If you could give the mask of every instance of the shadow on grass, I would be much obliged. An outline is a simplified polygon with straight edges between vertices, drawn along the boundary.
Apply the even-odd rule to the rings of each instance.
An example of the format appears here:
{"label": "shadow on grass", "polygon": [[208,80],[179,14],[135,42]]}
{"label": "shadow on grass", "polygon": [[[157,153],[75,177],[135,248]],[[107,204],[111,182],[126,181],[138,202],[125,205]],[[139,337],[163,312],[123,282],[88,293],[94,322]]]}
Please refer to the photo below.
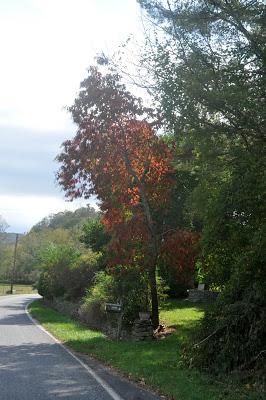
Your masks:
{"label": "shadow on grass", "polygon": [[199,311],[206,311],[211,307],[211,303],[193,302],[187,299],[168,299],[168,300],[164,302],[160,308],[163,311],[173,311],[179,309],[196,309]]}

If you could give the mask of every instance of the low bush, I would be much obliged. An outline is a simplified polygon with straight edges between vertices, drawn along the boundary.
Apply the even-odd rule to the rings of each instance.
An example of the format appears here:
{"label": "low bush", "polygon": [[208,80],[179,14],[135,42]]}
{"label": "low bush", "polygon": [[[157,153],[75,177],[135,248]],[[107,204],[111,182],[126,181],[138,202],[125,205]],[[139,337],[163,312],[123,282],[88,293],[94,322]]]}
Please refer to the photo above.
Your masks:
{"label": "low bush", "polygon": [[114,302],[113,291],[114,284],[114,280],[112,276],[108,274],[104,271],[100,271],[95,274],[94,279],[94,285],[88,289],[87,294],[84,298],[80,310],[80,314],[81,318],[91,326],[100,327],[106,322],[105,303],[108,302]]}
{"label": "low bush", "polygon": [[89,251],[82,255],[72,247],[63,245],[54,245],[54,244],[47,247],[41,254],[41,260],[42,270],[37,287],[39,294],[47,298],[59,297],[64,296],[66,299],[73,300],[81,299],[85,295],[87,287],[91,286],[96,272],[98,268],[98,254]]}
{"label": "low bush", "polygon": [[254,370],[256,370],[256,376],[266,376],[265,364],[266,350],[266,291],[265,287],[266,271],[265,267],[266,255],[266,236],[259,234],[256,237],[256,247],[251,248],[249,252],[245,252],[238,262],[238,266],[217,302],[213,309],[206,313],[199,336],[199,345],[193,355],[194,364],[202,368],[209,369],[217,373],[221,372],[236,371],[248,371],[254,375]]}
{"label": "low bush", "polygon": [[212,311],[206,314],[201,330],[201,338],[204,338],[199,342],[196,357],[194,352],[194,364],[202,368],[209,369],[217,373],[223,373],[234,370],[241,370],[248,369],[255,366],[261,368],[262,364],[265,360],[263,352],[263,348],[265,352],[266,313],[266,309],[260,308],[258,304],[251,303],[243,301],[239,301],[232,304],[225,305],[221,303]]}
{"label": "low bush", "polygon": [[[104,309],[105,303],[109,302],[122,304],[123,314],[123,321],[126,326],[131,326],[136,318],[137,318],[140,311],[150,311],[151,306],[148,283],[148,278],[145,272],[137,268],[118,266],[112,269],[112,272],[101,271],[96,273],[94,280],[94,285],[89,289],[87,294],[84,299],[84,303],[81,308],[83,318],[89,321],[95,319],[101,321],[105,320],[106,315]],[[159,301],[164,300],[166,296],[165,293],[166,289],[163,280],[158,277],[157,280]]]}
{"label": "low bush", "polygon": [[88,287],[91,287],[94,281],[95,274],[100,267],[99,261],[102,255],[89,251],[87,253],[83,254],[72,264],[68,270],[63,282],[64,286],[65,293],[65,297],[70,300],[75,299],[80,299],[84,297],[86,293]]}

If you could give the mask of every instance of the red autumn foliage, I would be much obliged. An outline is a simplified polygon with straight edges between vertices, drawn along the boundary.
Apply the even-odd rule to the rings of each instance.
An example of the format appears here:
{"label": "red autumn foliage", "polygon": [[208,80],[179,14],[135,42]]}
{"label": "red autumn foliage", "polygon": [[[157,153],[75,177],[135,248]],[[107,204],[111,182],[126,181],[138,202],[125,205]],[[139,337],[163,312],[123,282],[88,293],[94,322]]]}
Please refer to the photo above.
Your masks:
{"label": "red autumn foliage", "polygon": [[[166,222],[169,212],[174,183],[173,152],[161,138],[157,136],[150,124],[137,118],[148,112],[141,105],[140,101],[132,96],[119,81],[118,77],[109,75],[103,77],[96,69],[90,68],[88,77],[82,84],[82,89],[74,105],[70,108],[73,118],[79,129],[75,137],[63,144],[63,151],[58,157],[61,167],[58,176],[59,183],[65,190],[67,197],[73,198],[82,196],[88,198],[92,195],[97,195],[104,216],[102,220],[107,229],[112,235],[110,264],[118,263],[124,265],[138,263],[149,269],[149,273],[153,304],[153,325],[158,326],[158,308],[155,272],[156,266],[160,252],[168,257],[179,252],[180,238],[174,235],[164,235],[168,228]],[[179,260],[183,251],[181,246]],[[162,238],[164,238],[163,246],[161,250]]]}
{"label": "red autumn foliage", "polygon": [[[88,123],[86,129],[79,131],[74,139],[64,143],[64,152],[57,158],[63,163],[59,176],[59,182],[64,188],[68,197],[73,198],[83,195],[86,199],[95,193],[101,202],[101,208],[108,211],[112,205],[116,208],[122,205],[131,207],[140,203],[139,183],[145,184],[145,191],[153,207],[159,200],[162,206],[166,203],[171,179],[173,155],[171,151],[162,140],[158,138],[148,123],[136,120],[124,121],[123,126],[114,124],[109,128],[108,132],[99,132],[96,127]],[[128,164],[136,176],[134,177],[127,164]]]}
{"label": "red autumn foliage", "polygon": [[171,272],[171,275],[176,283],[190,284],[194,276],[195,264],[197,253],[197,247],[200,237],[199,233],[183,230],[176,230],[169,233],[166,238],[163,242],[161,246],[160,257],[160,261],[167,265]]}
{"label": "red autumn foliage", "polygon": [[[107,229],[114,236],[113,245],[116,249],[115,253],[121,264],[132,261],[132,256],[129,251],[125,253],[126,243],[134,242],[145,247],[150,235],[144,211],[141,202],[140,186],[141,184],[153,215],[160,213],[160,221],[166,213],[167,215],[173,183],[173,155],[171,149],[160,139],[146,122],[132,120],[123,122],[123,127],[113,124],[107,133],[98,132],[93,126],[88,124],[87,128],[77,134],[73,140],[65,143],[65,151],[60,155],[59,159],[63,164],[59,178],[59,183],[64,186],[68,197],[77,197],[81,195],[88,198],[93,192],[101,202],[101,208],[104,213],[103,222]],[[127,254],[126,260],[122,259],[120,253]],[[159,231],[159,227],[154,228]]]}

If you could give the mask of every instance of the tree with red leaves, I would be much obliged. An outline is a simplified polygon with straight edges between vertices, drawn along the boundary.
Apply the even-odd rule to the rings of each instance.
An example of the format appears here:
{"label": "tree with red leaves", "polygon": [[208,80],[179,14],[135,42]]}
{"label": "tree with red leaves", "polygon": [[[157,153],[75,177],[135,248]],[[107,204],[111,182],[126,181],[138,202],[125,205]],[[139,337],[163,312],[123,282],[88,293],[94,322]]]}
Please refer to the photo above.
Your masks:
{"label": "tree with red leaves", "polygon": [[172,190],[174,182],[173,177],[173,152],[145,120],[149,111],[143,107],[141,101],[130,94],[122,83],[118,75],[108,74],[104,76],[96,68],[90,67],[87,79],[82,82],[80,92],[73,106],[69,108],[74,121],[78,126],[77,136],[63,144],[63,151],[58,157],[61,167],[58,173],[58,180],[69,198],[83,197],[88,198],[95,194],[100,201],[103,214],[103,222],[112,236],[110,250],[113,255],[110,259],[110,263],[125,265],[140,263],[148,270],[152,304],[152,319],[154,328],[159,325],[158,301],[156,279],[156,268],[164,232],[167,228],[165,222],[168,216]]}
{"label": "tree with red leaves", "polygon": [[170,230],[166,235],[166,239],[162,241],[160,249],[159,262],[159,266],[160,272],[163,278],[169,286],[170,292],[174,293],[179,292],[179,295],[184,294],[187,289],[194,286],[195,263],[198,255],[198,245],[200,237],[199,233],[182,229],[178,229],[174,230]]}

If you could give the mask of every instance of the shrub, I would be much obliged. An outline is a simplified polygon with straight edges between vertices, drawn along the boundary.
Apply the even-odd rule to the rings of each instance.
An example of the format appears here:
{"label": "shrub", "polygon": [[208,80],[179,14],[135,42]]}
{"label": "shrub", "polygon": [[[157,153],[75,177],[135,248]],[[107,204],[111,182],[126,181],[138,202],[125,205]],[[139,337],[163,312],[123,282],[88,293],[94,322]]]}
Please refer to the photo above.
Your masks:
{"label": "shrub", "polygon": [[266,291],[265,287],[266,273],[265,265],[266,259],[266,226],[263,226],[255,235],[252,241],[252,246],[239,258],[232,275],[223,292],[219,297],[216,306],[209,312],[205,316],[199,337],[199,341],[202,342],[193,356],[195,364],[205,368],[210,369],[216,372],[223,372],[233,370],[247,370],[256,369],[265,373],[266,339]]}
{"label": "shrub", "polygon": [[225,304],[221,302],[217,305],[213,311],[207,313],[201,329],[201,339],[196,354],[194,351],[194,364],[202,368],[211,370],[217,373],[223,373],[232,370],[242,370],[257,367],[260,369],[265,359],[265,347],[266,343],[265,339],[266,325],[266,309],[261,307],[257,304],[241,300],[231,304]]}
{"label": "shrub", "polygon": [[65,298],[73,300],[79,300],[85,295],[87,287],[92,285],[95,273],[98,267],[98,261],[99,255],[90,251],[82,255],[72,247],[61,245],[54,245],[54,244],[47,247],[41,254],[41,258],[42,272],[39,279],[38,290],[40,294],[47,298],[65,296]]}
{"label": "shrub", "polygon": [[100,268],[99,261],[101,257],[99,253],[93,253],[91,250],[86,253],[81,255],[74,263],[70,265],[68,269],[63,283],[65,292],[65,297],[69,299],[74,299],[78,300],[84,297],[86,293],[87,288],[93,285],[95,275],[99,268]]}
{"label": "shrub", "polygon": [[[104,305],[108,302],[122,304],[123,316],[124,325],[131,326],[136,318],[137,318],[140,311],[149,311],[151,307],[150,300],[148,282],[148,278],[145,272],[135,267],[130,267],[118,266],[112,269],[112,273],[108,273],[103,271],[97,272],[95,276],[94,285],[89,289],[87,294],[84,299],[84,303],[81,308],[84,318],[86,313],[89,321],[95,319],[101,321],[105,319]],[[157,278],[159,300],[163,300],[165,297],[165,293],[166,289],[163,281],[161,278]]]}
{"label": "shrub", "polygon": [[76,252],[74,248],[64,245],[59,245],[51,244],[41,252],[40,256],[41,264],[43,270],[39,279],[38,292],[42,291],[44,296],[53,297],[57,297],[61,296],[65,294],[65,284],[69,277],[68,271],[69,271],[71,265],[76,261],[80,254]]}
{"label": "shrub", "polygon": [[113,291],[114,281],[113,276],[109,275],[104,271],[100,271],[95,274],[94,279],[94,285],[88,289],[87,294],[84,298],[83,304],[80,309],[81,318],[92,326],[98,327],[102,325],[106,321],[105,306],[105,302],[114,302]]}
{"label": "shrub", "polygon": [[37,285],[37,289],[39,294],[44,297],[48,299],[52,298],[53,296],[52,289],[51,291],[52,286],[49,273],[46,271],[42,271],[42,272],[40,275]]}

